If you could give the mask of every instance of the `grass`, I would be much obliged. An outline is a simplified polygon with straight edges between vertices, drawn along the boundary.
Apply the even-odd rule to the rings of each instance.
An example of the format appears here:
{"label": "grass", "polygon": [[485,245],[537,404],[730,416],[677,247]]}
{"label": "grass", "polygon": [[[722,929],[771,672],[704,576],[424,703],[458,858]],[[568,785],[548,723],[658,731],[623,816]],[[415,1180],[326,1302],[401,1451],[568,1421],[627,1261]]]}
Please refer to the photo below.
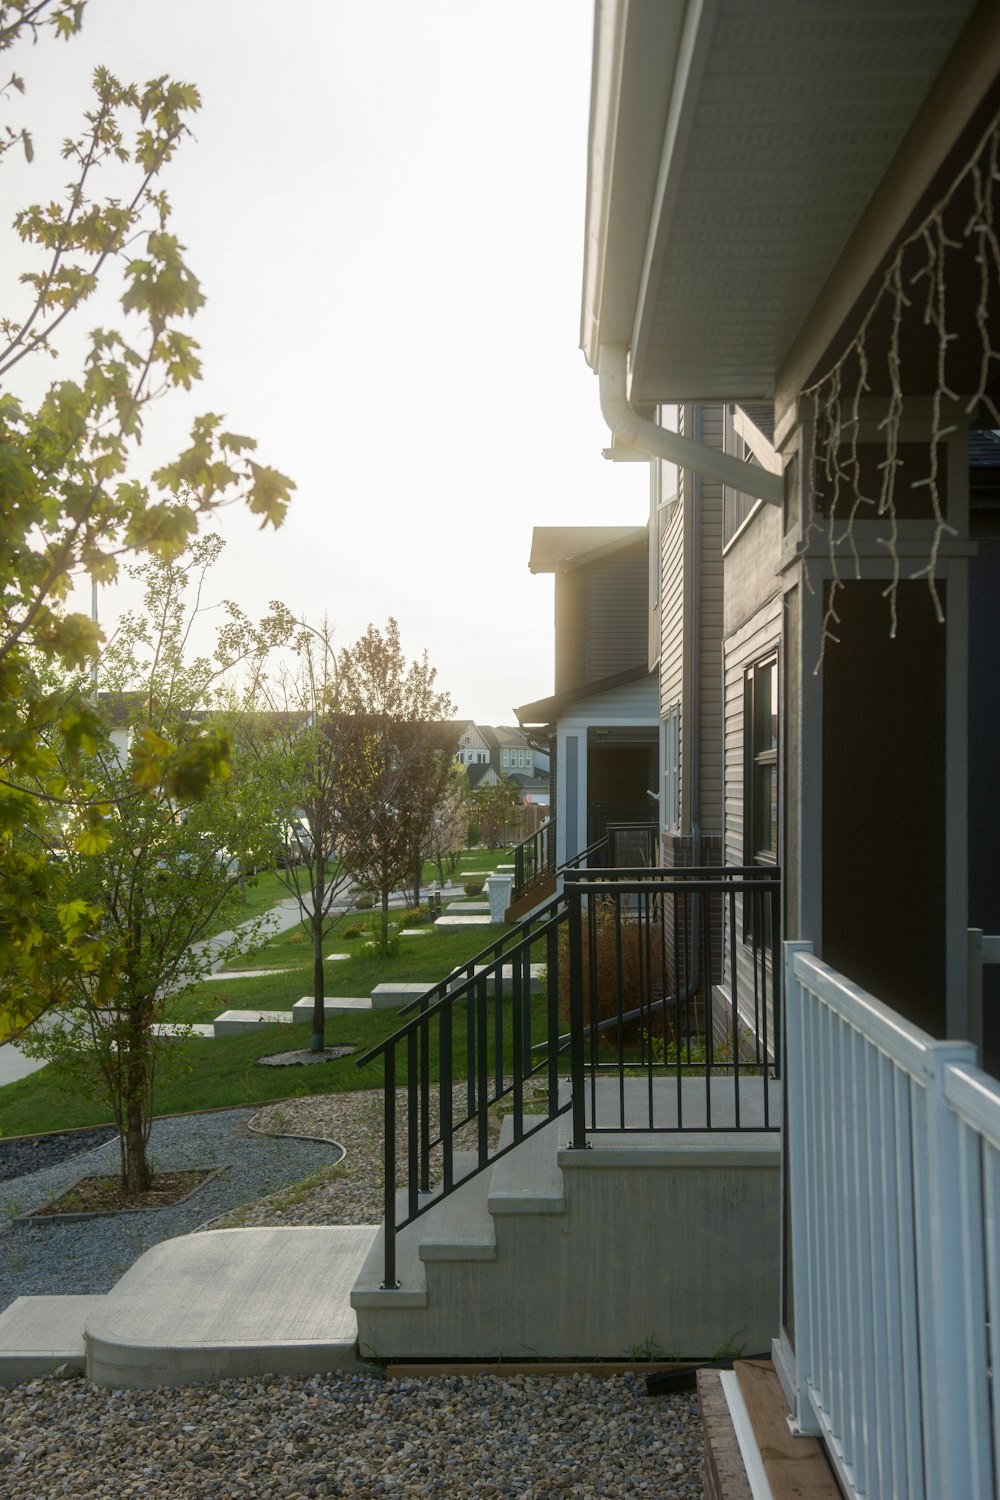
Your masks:
{"label": "grass", "polygon": [[[155,1087],[154,1114],[180,1114],[213,1108],[250,1107],[278,1099],[344,1093],[381,1087],[384,1071],[379,1058],[361,1070],[356,1057],[396,1031],[399,1023],[395,1010],[338,1018],[328,1029],[327,1041],[357,1047],[356,1055],[300,1068],[255,1066],[258,1057],[309,1046],[309,1024],[273,1027],[232,1037],[197,1039],[169,1045]],[[42,1070],[0,1088],[0,1137],[69,1129],[108,1123],[107,1107],[81,1089],[64,1065],[54,1061]],[[465,1053],[465,1017],[459,1009],[454,1018],[453,1053],[458,1066]],[[544,999],[536,996],[534,1033],[540,1040],[544,1033]],[[439,1079],[436,1034],[432,1032],[430,1078]],[[406,1083],[406,1058],[397,1057],[397,1085]],[[489,1056],[494,1055],[490,1025]],[[509,1040],[509,1004],[505,1031]],[[510,1055],[504,1059],[509,1072]]]}
{"label": "grass", "polygon": [[[490,944],[498,941],[507,929],[500,925],[445,932],[432,928],[424,937],[400,939],[398,954],[384,958],[362,955],[363,937],[340,939],[336,927],[326,941],[325,952],[342,951],[352,955],[348,960],[326,963],[326,992],[328,996],[365,997],[377,984],[392,981],[411,983],[426,981],[429,987]],[[234,971],[237,967],[278,969],[278,973],[243,980],[205,981],[191,992],[170,1002],[167,1019],[207,1023],[225,1009],[289,1010],[294,1002],[313,993],[311,948],[305,934],[297,927],[280,934],[230,968]],[[360,919],[353,913],[343,926],[351,926]]]}

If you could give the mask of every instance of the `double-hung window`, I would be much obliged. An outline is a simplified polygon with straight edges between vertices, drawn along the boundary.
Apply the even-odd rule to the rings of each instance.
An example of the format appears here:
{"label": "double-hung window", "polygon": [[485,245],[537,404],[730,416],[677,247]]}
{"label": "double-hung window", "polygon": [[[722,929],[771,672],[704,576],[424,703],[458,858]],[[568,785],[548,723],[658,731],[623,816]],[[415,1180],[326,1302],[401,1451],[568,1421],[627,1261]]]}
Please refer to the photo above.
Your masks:
{"label": "double-hung window", "polygon": [[778,864],[778,661],[775,653],[755,664],[746,672],[744,684],[745,760],[745,860],[747,864]]}

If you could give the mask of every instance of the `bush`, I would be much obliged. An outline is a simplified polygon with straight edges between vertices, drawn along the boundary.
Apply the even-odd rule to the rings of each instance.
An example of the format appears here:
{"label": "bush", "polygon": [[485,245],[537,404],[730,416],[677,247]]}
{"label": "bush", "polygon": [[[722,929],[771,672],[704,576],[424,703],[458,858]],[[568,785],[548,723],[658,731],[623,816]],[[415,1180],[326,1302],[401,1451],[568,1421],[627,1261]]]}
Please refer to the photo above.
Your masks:
{"label": "bush", "polygon": [[356,922],[349,925],[340,931],[340,935],[343,939],[348,940],[370,935],[370,929],[368,925],[360,922]]}
{"label": "bush", "polygon": [[374,905],[374,898],[371,892],[361,892],[356,897],[354,904],[357,910],[370,910]]}
{"label": "bush", "polygon": [[467,897],[475,897],[482,894],[484,887],[484,881],[482,877],[469,877],[463,883],[463,889]]}
{"label": "bush", "polygon": [[369,940],[362,944],[360,951],[364,957],[379,959],[394,957],[398,954],[400,940],[398,926],[389,924],[386,943],[382,945],[380,940],[381,934],[380,923],[376,921],[371,924]]}
{"label": "bush", "polygon": [[400,916],[398,925],[401,930],[421,926],[428,922],[430,915],[429,908],[423,905],[407,908]]}

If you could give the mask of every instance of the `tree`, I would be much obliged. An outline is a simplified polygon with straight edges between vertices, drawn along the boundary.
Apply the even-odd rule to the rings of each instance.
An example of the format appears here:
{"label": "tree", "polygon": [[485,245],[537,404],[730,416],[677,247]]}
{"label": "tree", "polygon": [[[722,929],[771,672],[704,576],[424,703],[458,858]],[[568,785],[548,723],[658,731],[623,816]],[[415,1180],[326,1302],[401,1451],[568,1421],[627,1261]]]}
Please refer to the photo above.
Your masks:
{"label": "tree", "polygon": [[[453,710],[449,695],[435,691],[436,672],[425,656],[408,664],[401,647],[396,620],[389,618],[384,634],[371,624],[354,646],[343,651],[338,659],[340,707],[354,722],[350,756],[342,760],[343,803],[351,811],[340,850],[341,858],[358,880],[380,893],[380,943],[383,950],[388,944],[388,905],[391,891],[415,876],[419,901],[418,863],[425,849],[433,814],[444,793],[459,735],[457,727],[448,721]],[[361,809],[368,809],[368,822],[361,817]]]}
{"label": "tree", "polygon": [[357,844],[370,834],[373,814],[362,798],[344,799],[355,761],[356,720],[341,711],[338,667],[328,620],[316,628],[301,621],[294,637],[296,664],[261,692],[264,711],[252,717],[244,736],[247,749],[261,768],[267,767],[277,814],[273,841],[280,858],[278,875],[296,900],[313,952],[313,1016],[311,1051],[322,1051],[325,1045],[325,940],[337,918],[333,907],[351,880],[351,871],[338,856],[340,847],[350,839]]}
{"label": "tree", "polygon": [[519,817],[521,810],[521,795],[517,784],[502,772],[499,780],[494,786],[482,785],[474,791],[472,799],[480,830],[480,836],[483,843],[491,847],[497,847],[508,842],[508,829]]}
{"label": "tree", "polygon": [[[228,755],[218,763],[207,790],[194,803],[182,804],[164,787],[153,763],[160,741],[183,743],[229,742],[234,716],[253,696],[267,652],[288,638],[289,619],[280,605],[256,625],[231,603],[212,658],[187,659],[185,649],[206,571],[222,546],[216,537],[205,537],[179,562],[150,562],[133,569],[145,582],[145,611],[128,615],[102,658],[98,709],[105,717],[95,750],[85,757],[88,785],[103,807],[105,835],[94,848],[86,836],[87,812],[70,809],[64,824],[51,820],[35,835],[61,863],[61,898],[56,908],[43,908],[39,918],[77,949],[76,967],[51,977],[41,998],[58,1009],[53,1026],[29,1034],[28,1048],[43,1056],[58,1056],[101,1095],[121,1133],[123,1187],[127,1195],[144,1192],[152,1180],[146,1149],[151,1122],[154,1079],[166,1040],[158,1029],[167,1019],[169,997],[199,981],[214,966],[258,941],[262,918],[226,938],[207,941],[242,915],[241,880],[245,867],[265,858],[273,821],[265,785],[244,758],[230,776]],[[250,669],[241,693],[230,681],[237,668]]]}
{"label": "tree", "polygon": [[432,816],[428,844],[428,854],[436,864],[439,882],[444,886],[446,879],[457,874],[462,852],[467,845],[470,807],[470,793],[466,769],[453,761],[442,796]]}
{"label": "tree", "polygon": [[[279,525],[294,485],[281,474],[252,460],[253,440],[226,431],[221,417],[211,412],[195,420],[187,448],[145,480],[136,466],[148,406],[164,390],[190,387],[200,374],[198,347],[185,326],[205,300],[172,228],[161,176],[186,136],[200,99],[194,86],[161,77],[138,87],[97,69],[93,100],[80,133],[62,146],[71,179],[63,197],[23,209],[13,223],[29,258],[23,272],[24,302],[0,319],[0,895],[0,970],[18,973],[23,983],[9,985],[0,1019],[0,1039],[31,1019],[38,978],[75,965],[75,947],[58,931],[44,931],[34,919],[35,907],[59,886],[50,862],[19,837],[25,826],[43,829],[59,794],[48,785],[55,757],[68,772],[95,753],[101,735],[92,703],[78,697],[69,703],[46,669],[74,672],[95,659],[101,635],[91,618],[65,609],[72,576],[85,571],[98,583],[113,579],[124,554],[177,557],[196,533],[200,515],[240,498],[267,524]],[[0,53],[50,32],[69,39],[82,25],[83,0],[0,0]],[[208,788],[220,760],[205,741],[162,737],[156,751],[165,789],[196,796]],[[59,340],[97,289],[119,301],[123,328],[96,327],[76,378],[64,375]],[[34,403],[17,394],[15,382],[34,360],[51,356],[59,361],[60,375]],[[79,823],[78,852],[111,836],[91,798],[91,813]],[[8,122],[0,133],[0,158],[18,143],[30,162],[34,148],[28,131]],[[3,93],[23,92],[24,82],[15,72]]]}

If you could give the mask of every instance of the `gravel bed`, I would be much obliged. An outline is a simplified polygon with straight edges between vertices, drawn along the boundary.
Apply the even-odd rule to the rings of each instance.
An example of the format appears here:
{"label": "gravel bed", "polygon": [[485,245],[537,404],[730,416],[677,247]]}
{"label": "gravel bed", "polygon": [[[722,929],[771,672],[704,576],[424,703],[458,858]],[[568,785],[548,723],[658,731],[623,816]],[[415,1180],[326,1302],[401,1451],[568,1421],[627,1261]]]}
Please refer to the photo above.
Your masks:
{"label": "gravel bed", "polygon": [[0,1184],[0,1311],[17,1296],[59,1293],[98,1293],[107,1291],[143,1252],[159,1241],[187,1233],[240,1204],[251,1202],[336,1163],[340,1153],[330,1142],[280,1139],[252,1134],[247,1128],[255,1110],[241,1109],[209,1114],[193,1114],[154,1122],[149,1151],[155,1166],[169,1171],[218,1166],[225,1167],[186,1201],[173,1207],[137,1213],[102,1216],[73,1224],[15,1225],[13,1217],[42,1207],[84,1177],[118,1171],[119,1157],[117,1138],[61,1163]]}
{"label": "gravel bed", "polygon": [[90,1129],[16,1138],[12,1140],[0,1140],[0,1182],[27,1175],[58,1164],[91,1150],[109,1140],[117,1138],[117,1131],[112,1127],[97,1127]]}
{"label": "gravel bed", "polygon": [[108,1392],[79,1381],[35,1381],[0,1394],[0,1500],[44,1500],[85,1495],[91,1500],[219,1498],[223,1500],[304,1500],[313,1497],[507,1497],[511,1500],[539,1500],[543,1497],[693,1497],[702,1495],[701,1427],[694,1395],[648,1398],[642,1378],[538,1377],[510,1376],[383,1381],[363,1376],[327,1376],[304,1379],[226,1381],[218,1386],[144,1392]]}

